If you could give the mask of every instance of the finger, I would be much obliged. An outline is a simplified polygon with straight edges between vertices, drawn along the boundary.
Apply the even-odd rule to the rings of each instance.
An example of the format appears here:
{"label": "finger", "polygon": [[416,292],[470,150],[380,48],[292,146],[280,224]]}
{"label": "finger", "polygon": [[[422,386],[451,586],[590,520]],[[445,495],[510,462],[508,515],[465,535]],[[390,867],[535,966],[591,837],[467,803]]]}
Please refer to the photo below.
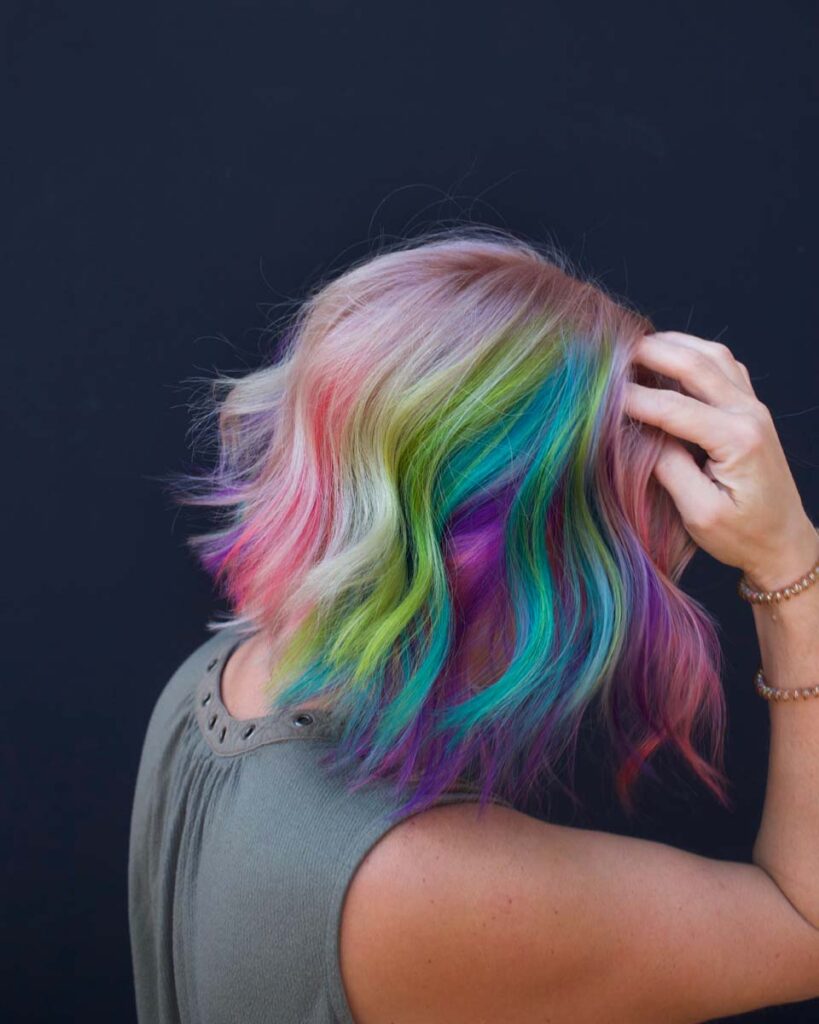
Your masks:
{"label": "finger", "polygon": [[698,466],[694,458],[678,440],[668,436],[664,444],[653,471],[654,475],[660,483],[669,493],[684,521],[694,521],[698,515],[702,516],[703,512],[716,497],[714,485]]}
{"label": "finger", "polygon": [[695,398],[670,390],[644,386],[633,382],[626,382],[624,410],[629,416],[648,424],[658,427],[679,438],[693,442],[703,448],[715,462],[722,461],[740,446],[742,426],[739,422],[741,417],[731,412],[704,403]]}
{"label": "finger", "polygon": [[722,342],[703,339],[697,336],[684,333],[671,331],[661,333],[680,344],[684,344],[710,355],[715,359],[728,376],[752,397],[757,398],[747,367],[737,359],[732,350]]}
{"label": "finger", "polygon": [[754,394],[747,369],[737,360],[729,347],[721,342],[708,340],[686,333],[674,331],[655,332],[651,337],[658,337],[679,344],[684,345],[711,357],[720,367],[727,377],[744,390]]}
{"label": "finger", "polygon": [[753,386],[748,368],[744,363],[737,362],[737,365],[740,369],[746,382],[749,393],[757,397]]}
{"label": "finger", "polygon": [[717,408],[733,409],[747,405],[751,398],[744,385],[740,386],[728,377],[718,363],[711,357],[693,347],[671,341],[659,335],[642,337],[634,347],[633,360],[648,368],[678,380],[691,395]]}

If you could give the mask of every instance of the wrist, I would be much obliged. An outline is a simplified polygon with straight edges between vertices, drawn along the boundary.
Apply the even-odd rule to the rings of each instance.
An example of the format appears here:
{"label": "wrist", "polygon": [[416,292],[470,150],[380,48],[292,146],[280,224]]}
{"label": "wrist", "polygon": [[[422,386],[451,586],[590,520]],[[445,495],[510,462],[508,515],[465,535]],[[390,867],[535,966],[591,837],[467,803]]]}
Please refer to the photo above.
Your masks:
{"label": "wrist", "polygon": [[783,588],[801,577],[814,567],[819,559],[819,533],[811,521],[806,516],[804,522],[795,530],[789,531],[787,537],[777,548],[744,567],[744,573],[751,586],[764,591],[771,591]]}

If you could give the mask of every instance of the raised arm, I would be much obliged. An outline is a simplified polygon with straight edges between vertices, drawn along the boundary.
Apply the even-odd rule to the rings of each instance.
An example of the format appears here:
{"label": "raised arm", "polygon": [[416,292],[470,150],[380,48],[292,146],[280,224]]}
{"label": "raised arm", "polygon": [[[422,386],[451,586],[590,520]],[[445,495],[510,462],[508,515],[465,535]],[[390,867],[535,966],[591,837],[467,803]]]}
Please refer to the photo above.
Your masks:
{"label": "raised arm", "polygon": [[[357,1024],[464,1024],[485,1021],[497,1024],[691,1024],[772,1004],[819,998],[819,697],[771,702],[771,750],[764,813],[751,864],[708,859],[658,843],[545,823],[506,808],[493,807],[480,819],[468,804],[435,808],[399,824],[369,853],[351,883],[342,918],[341,959],[344,982]],[[686,335],[662,334],[644,340],[637,355],[642,363],[681,381],[689,395],[631,385],[628,410],[636,418],[663,428],[671,435],[655,474],[676,501],[691,536],[717,559],[744,570],[760,589],[784,586],[804,574],[819,559],[819,539],[801,503],[768,411],[756,399],[746,371],[724,346]],[[791,599],[753,610],[763,666],[769,685],[789,689],[819,685],[819,581]],[[675,437],[693,440],[710,454],[704,473]]]}
{"label": "raised arm", "polygon": [[[735,360],[727,347],[681,333],[655,335],[642,343],[640,361],[675,378],[702,401],[668,392],[660,398],[649,389],[633,385],[632,410],[639,418],[701,445],[711,455],[707,468],[712,480],[699,471],[688,453],[670,438],[657,475],[674,499],[693,538],[721,561],[742,568],[759,591],[782,591],[814,566],[819,558],[819,538],[802,505],[767,408],[755,397],[746,368]],[[771,734],[769,766],[763,817],[753,852],[753,862],[768,872],[806,920],[819,928],[819,704],[818,697],[770,702]],[[800,593],[776,602],[751,604],[765,678],[772,687],[791,691],[819,686],[819,580]]]}
{"label": "raised arm", "polygon": [[[767,784],[761,825],[753,848],[753,861],[771,876],[793,905],[814,927],[819,928],[819,696],[804,700],[770,701],[771,733]],[[755,604],[753,611],[764,670],[772,685],[789,689],[819,686],[819,580],[795,599],[780,602],[773,619],[770,608]],[[802,549],[795,546],[793,558],[783,559],[781,571],[760,577],[763,590],[781,587],[800,577],[811,564],[811,544],[807,538]],[[814,542],[813,564],[817,561]]]}

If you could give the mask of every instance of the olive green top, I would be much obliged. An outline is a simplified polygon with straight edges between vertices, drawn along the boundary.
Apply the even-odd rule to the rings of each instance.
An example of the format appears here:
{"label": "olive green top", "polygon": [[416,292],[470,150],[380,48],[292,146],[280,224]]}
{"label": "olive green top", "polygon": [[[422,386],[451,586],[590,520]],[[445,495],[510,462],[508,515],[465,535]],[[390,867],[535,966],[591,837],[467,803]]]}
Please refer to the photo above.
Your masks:
{"label": "olive green top", "polygon": [[[336,724],[327,710],[290,715],[279,710],[261,718],[238,720],[229,714],[219,695],[222,669],[229,655],[244,638],[232,627],[212,635],[188,656],[166,684],[153,709],[142,748],[131,818],[128,872],[128,910],[137,1013],[140,1024],[354,1024],[339,969],[338,929],[348,883],[367,852],[391,826],[386,814],[396,806],[387,783],[376,782],[350,794],[339,776],[331,776],[317,762],[335,735]],[[439,803],[478,799],[476,792],[450,792]]]}

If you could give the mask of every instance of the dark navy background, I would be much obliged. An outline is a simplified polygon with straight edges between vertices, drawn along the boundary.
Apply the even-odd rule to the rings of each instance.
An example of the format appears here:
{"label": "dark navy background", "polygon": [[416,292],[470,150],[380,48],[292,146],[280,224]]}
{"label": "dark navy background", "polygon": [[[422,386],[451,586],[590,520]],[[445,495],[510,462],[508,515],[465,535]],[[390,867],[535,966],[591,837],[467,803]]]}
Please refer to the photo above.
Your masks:
{"label": "dark navy background", "polygon": [[[156,696],[177,664],[205,637],[204,622],[218,603],[183,542],[193,519],[175,510],[155,478],[187,463],[189,376],[251,368],[260,360],[266,316],[379,241],[445,222],[477,220],[557,243],[584,269],[652,315],[657,325],[724,340],[750,368],[758,394],[773,410],[809,513],[817,518],[817,91],[819,6],[811,2],[649,4],[645,3],[377,4],[324,0],[125,4],[76,0],[11,0],[3,7],[3,295],[2,398],[5,511],[2,606],[5,677],[2,740],[4,817],[3,1020],[40,1022],[133,1020],[125,873],[130,802],[143,733]],[[678,765],[660,759],[666,788],[646,787],[639,820],[621,816],[599,772],[593,737],[581,779],[588,812],[577,817],[556,800],[553,818],[658,839],[719,858],[749,858],[761,808],[767,751],[767,707],[751,689],[758,654],[750,609],[735,596],[737,573],[699,554],[682,581],[721,620],[731,721],[728,749],[737,812],[726,813]],[[749,1014],[746,1021],[808,1022],[819,1018],[819,1002]]]}

